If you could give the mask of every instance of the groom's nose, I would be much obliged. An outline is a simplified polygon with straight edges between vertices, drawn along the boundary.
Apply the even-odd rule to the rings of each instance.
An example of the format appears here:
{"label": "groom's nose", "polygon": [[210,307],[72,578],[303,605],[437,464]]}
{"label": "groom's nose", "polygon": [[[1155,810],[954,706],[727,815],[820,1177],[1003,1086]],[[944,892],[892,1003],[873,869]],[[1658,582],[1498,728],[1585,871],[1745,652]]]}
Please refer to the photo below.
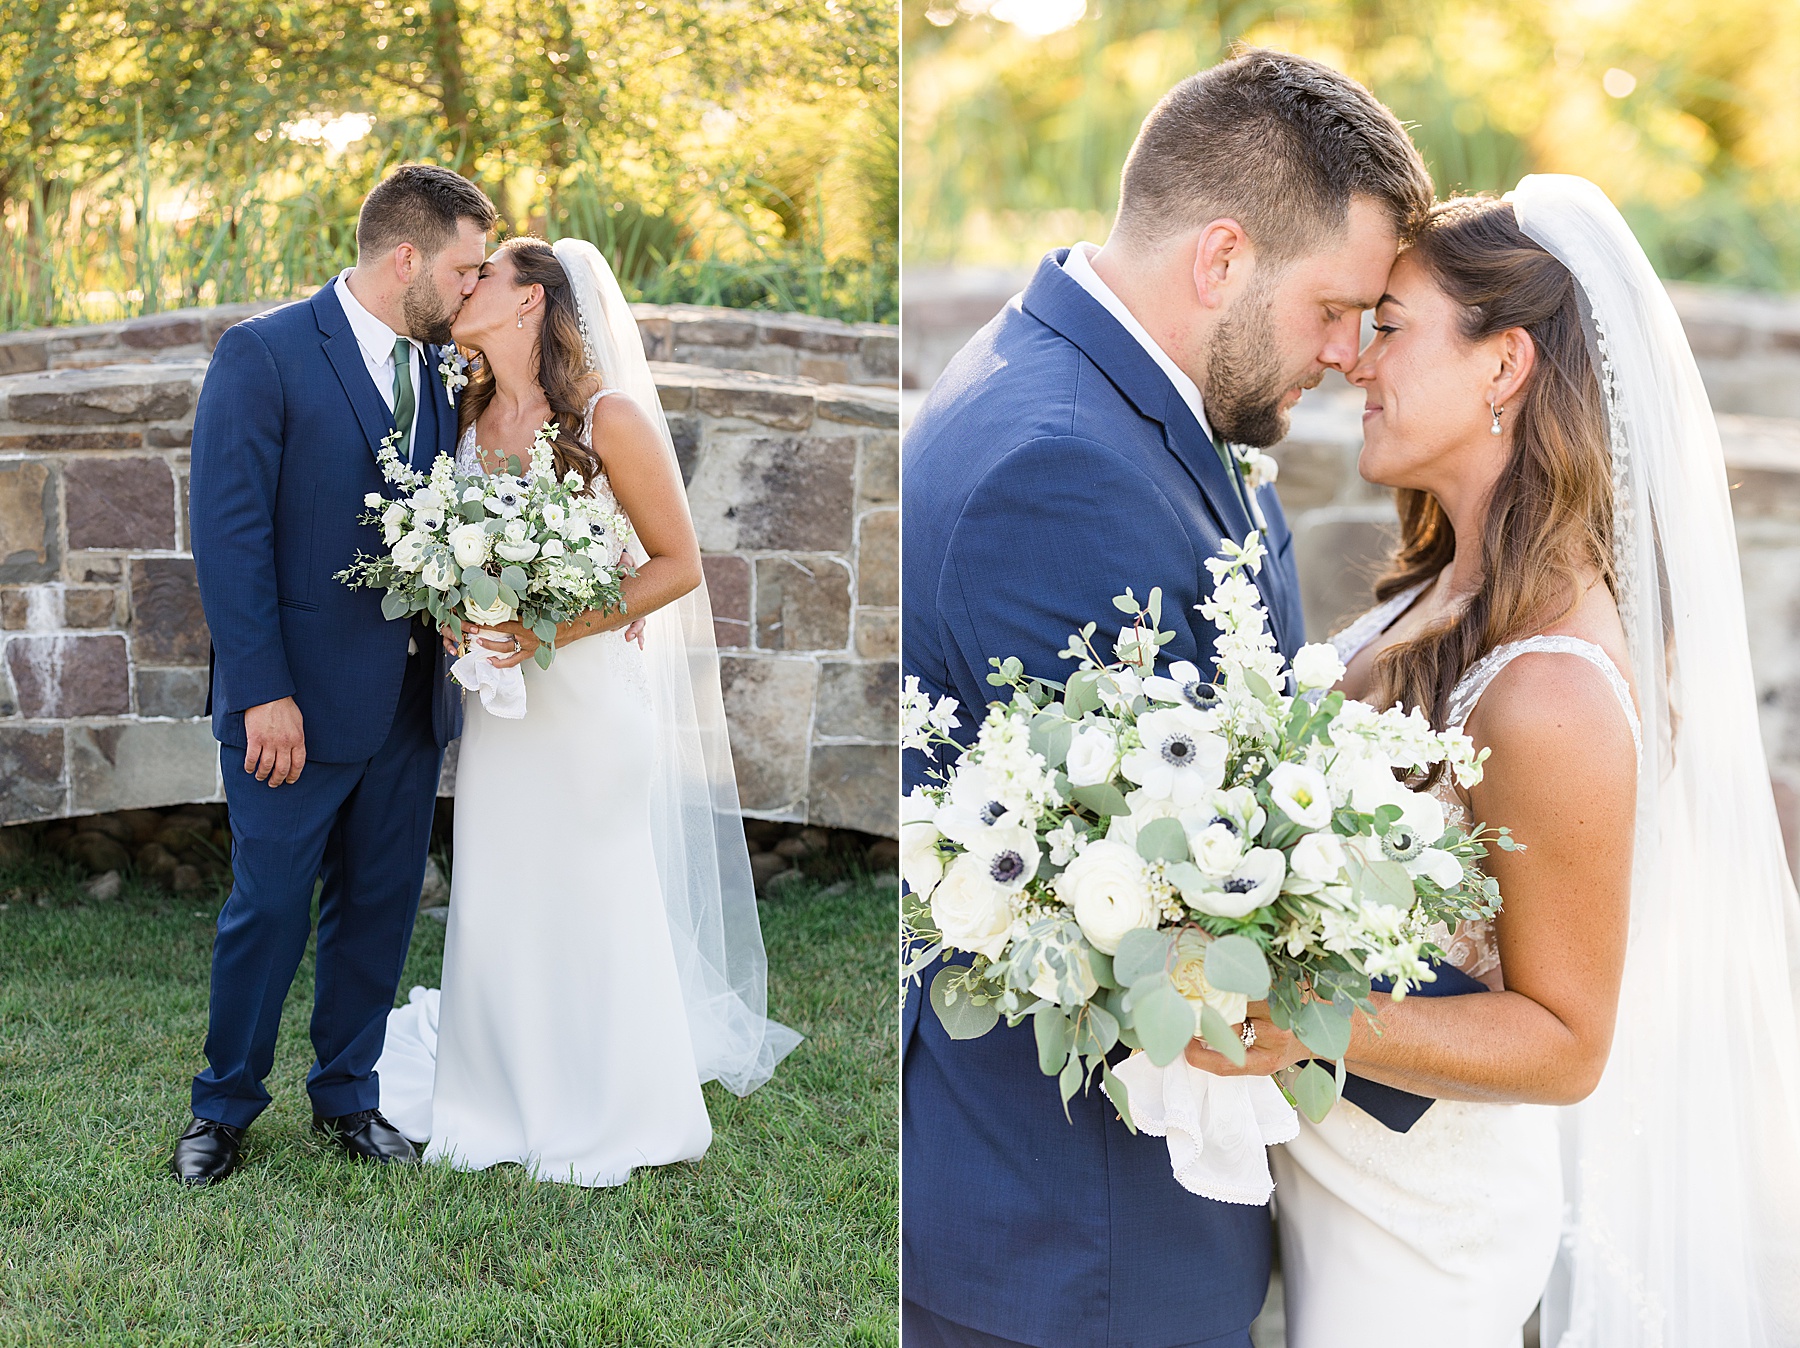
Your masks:
{"label": "groom's nose", "polygon": [[1318,359],[1321,364],[1348,375],[1360,356],[1361,312],[1346,312],[1328,325],[1325,342],[1320,351]]}

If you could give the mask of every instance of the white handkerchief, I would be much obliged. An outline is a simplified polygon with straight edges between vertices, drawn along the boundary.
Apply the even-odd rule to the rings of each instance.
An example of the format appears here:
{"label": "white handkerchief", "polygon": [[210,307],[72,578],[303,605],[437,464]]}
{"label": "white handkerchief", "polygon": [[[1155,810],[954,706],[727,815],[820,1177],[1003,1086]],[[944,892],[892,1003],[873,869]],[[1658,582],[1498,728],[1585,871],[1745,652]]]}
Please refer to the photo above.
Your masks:
{"label": "white handkerchief", "polygon": [[1194,1068],[1183,1058],[1159,1069],[1140,1051],[1132,1054],[1113,1070],[1127,1088],[1133,1122],[1142,1133],[1166,1138],[1174,1177],[1188,1191],[1219,1201],[1255,1205],[1267,1204],[1275,1187],[1265,1148],[1292,1140],[1298,1133],[1298,1117],[1273,1081],[1265,1077],[1217,1077]]}
{"label": "white handkerchief", "polygon": [[526,713],[526,694],[523,673],[518,666],[497,668],[492,660],[506,656],[506,651],[490,651],[477,640],[472,640],[470,651],[457,659],[451,667],[451,674],[463,687],[478,692],[483,708],[491,714],[507,719],[521,719]]}

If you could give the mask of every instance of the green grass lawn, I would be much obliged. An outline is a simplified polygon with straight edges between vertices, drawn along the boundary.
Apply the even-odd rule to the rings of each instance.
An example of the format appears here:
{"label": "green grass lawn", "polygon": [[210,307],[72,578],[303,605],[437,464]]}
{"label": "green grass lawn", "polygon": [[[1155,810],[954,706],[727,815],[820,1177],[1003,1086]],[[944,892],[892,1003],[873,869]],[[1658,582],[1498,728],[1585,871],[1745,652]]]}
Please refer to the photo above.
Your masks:
{"label": "green grass lawn", "polygon": [[[844,895],[792,890],[761,907],[770,960],[770,1013],[808,1036],[771,1082],[746,1100],[706,1087],[716,1138],[702,1163],[641,1171],[620,1189],[589,1190],[529,1180],[516,1166],[479,1173],[358,1165],[313,1139],[304,1087],[313,974],[310,954],[289,997],[270,1089],[276,1100],[249,1132],[245,1168],[212,1190],[186,1191],[163,1168],[187,1113],[189,1078],[202,1065],[210,944],[218,899],[197,901],[132,883],[112,902],[86,901],[68,873],[28,860],[0,867],[0,1286],[0,1344],[884,1345],[896,1342],[897,1218],[893,891],[861,882]],[[421,918],[401,988],[438,982],[444,926]]]}

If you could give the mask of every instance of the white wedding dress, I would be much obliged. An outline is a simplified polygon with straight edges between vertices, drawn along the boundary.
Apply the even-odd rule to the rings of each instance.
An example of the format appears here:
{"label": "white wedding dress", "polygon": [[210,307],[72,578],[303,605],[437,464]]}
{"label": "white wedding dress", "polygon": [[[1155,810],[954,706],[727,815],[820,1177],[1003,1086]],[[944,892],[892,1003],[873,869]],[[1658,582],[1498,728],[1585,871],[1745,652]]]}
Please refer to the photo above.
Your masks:
{"label": "white wedding dress", "polygon": [[[515,1161],[545,1179],[594,1186],[622,1184],[636,1167],[699,1159],[712,1138],[652,846],[648,783],[655,743],[653,710],[640,649],[614,630],[569,644],[546,669],[524,663],[529,713],[517,720],[491,715],[469,696],[457,774],[453,874],[441,992],[415,987],[408,1005],[393,1011],[379,1068],[382,1110],[402,1133],[429,1144],[423,1158],[473,1170]],[[480,463],[472,427],[458,446],[459,469],[474,472]],[[618,509],[603,472],[591,486],[608,509]]]}
{"label": "white wedding dress", "polygon": [[[1387,1348],[1432,1342],[1468,1348],[1517,1348],[1558,1253],[1564,1205],[1557,1110],[1547,1106],[1437,1101],[1407,1133],[1393,1132],[1348,1100],[1340,1100],[1321,1125],[1301,1117],[1298,1137],[1272,1150],[1289,1348]],[[1537,636],[1499,646],[1466,672],[1452,693],[1447,728],[1461,730],[1486,688],[1512,659],[1530,652],[1562,653],[1589,661],[1612,687],[1642,752],[1638,719],[1626,682],[1600,647],[1571,637]],[[1491,922],[1467,922],[1437,939],[1456,967],[1497,991],[1504,981]],[[1345,664],[1396,621],[1425,588],[1421,585],[1392,597],[1340,633],[1333,642]],[[1452,823],[1463,824],[1467,814],[1448,779],[1432,788]]]}

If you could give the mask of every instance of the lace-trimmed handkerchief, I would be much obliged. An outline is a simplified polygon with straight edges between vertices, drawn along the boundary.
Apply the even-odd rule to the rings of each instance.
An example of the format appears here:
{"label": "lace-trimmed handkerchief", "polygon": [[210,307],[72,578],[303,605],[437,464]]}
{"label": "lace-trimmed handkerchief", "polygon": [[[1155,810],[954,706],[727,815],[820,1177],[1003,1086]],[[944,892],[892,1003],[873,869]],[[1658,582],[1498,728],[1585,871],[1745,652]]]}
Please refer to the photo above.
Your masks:
{"label": "lace-trimmed handkerchief", "polygon": [[1174,1177],[1186,1190],[1221,1202],[1266,1205],[1275,1189],[1265,1147],[1291,1141],[1299,1133],[1298,1117],[1273,1081],[1265,1077],[1218,1077],[1194,1068],[1183,1059],[1158,1069],[1142,1052],[1135,1052],[1113,1070],[1127,1088],[1134,1123],[1142,1133],[1166,1138]]}

